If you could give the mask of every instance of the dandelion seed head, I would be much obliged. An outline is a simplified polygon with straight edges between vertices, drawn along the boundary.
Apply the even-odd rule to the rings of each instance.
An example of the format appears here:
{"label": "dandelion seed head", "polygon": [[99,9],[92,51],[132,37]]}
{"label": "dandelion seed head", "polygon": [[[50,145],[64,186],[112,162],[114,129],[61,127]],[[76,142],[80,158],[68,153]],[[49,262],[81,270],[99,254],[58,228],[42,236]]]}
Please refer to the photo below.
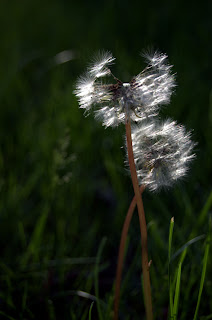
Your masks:
{"label": "dandelion seed head", "polygon": [[[148,67],[136,76],[128,83],[123,83],[114,76],[113,75],[109,67],[115,59],[111,53],[107,52],[100,55],[89,67],[84,78],[79,78],[74,92],[78,98],[80,107],[89,112],[95,105],[95,117],[102,122],[104,126],[116,126],[124,122],[126,116],[133,121],[139,122],[157,116],[161,105],[169,103],[171,95],[175,86],[175,78],[173,74],[171,74],[171,66],[166,63],[167,56],[159,53],[149,54],[145,56],[148,63]],[[117,82],[114,84],[104,84],[102,78],[106,76],[110,76]]]}
{"label": "dandelion seed head", "polygon": [[137,125],[132,128],[132,139],[133,149],[138,178],[140,184],[143,184],[152,191],[156,191],[163,187],[170,187],[179,179],[185,176],[188,170],[188,166],[190,162],[194,157],[193,150],[195,143],[191,141],[191,132],[186,133],[185,127],[181,125],[177,125],[175,121],[167,120],[163,123],[156,121]]}

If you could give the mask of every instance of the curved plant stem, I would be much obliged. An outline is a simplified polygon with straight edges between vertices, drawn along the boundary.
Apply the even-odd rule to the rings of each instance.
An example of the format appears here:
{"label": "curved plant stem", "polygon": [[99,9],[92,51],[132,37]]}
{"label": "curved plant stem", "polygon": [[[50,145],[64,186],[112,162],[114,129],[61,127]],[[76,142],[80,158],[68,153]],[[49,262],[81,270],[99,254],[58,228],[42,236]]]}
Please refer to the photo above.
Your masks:
{"label": "curved plant stem", "polygon": [[142,258],[143,283],[144,294],[145,306],[147,320],[152,320],[153,318],[152,305],[151,290],[149,270],[148,254],[147,237],[147,229],[145,215],[143,205],[142,196],[141,198],[139,187],[137,175],[134,159],[132,144],[131,131],[131,126],[130,121],[126,113],[126,120],[125,124],[126,130],[127,148],[128,152],[128,157],[131,175],[137,205],[140,225],[141,236]]}
{"label": "curved plant stem", "polygon": [[[136,206],[136,197],[134,196],[131,203],[126,216],[122,230],[121,238],[120,243],[119,250],[117,267],[115,285],[115,290],[114,309],[114,320],[118,320],[119,301],[120,297],[120,290],[122,273],[124,257],[124,254],[127,236],[132,217]],[[140,192],[143,193],[144,189],[144,185],[140,187]]]}

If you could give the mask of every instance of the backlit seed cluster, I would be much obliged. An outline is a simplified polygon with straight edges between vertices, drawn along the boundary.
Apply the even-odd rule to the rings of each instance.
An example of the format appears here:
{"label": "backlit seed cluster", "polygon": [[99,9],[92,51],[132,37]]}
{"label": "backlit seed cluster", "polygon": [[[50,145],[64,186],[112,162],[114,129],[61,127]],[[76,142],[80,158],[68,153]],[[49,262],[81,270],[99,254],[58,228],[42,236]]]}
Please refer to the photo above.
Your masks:
{"label": "backlit seed cluster", "polygon": [[145,185],[152,191],[158,190],[162,187],[170,187],[176,181],[187,173],[189,162],[194,158],[194,154],[192,152],[194,145],[190,138],[191,133],[186,133],[184,126],[175,124],[177,123],[169,119],[163,122],[157,121],[149,123],[147,122],[142,125],[135,125],[132,130],[132,136],[134,156],[137,170],[138,179],[140,183]]}
{"label": "backlit seed cluster", "polygon": [[[114,63],[115,58],[110,53],[106,52],[99,57],[95,62],[90,65],[85,75],[79,78],[76,86],[75,93],[78,99],[80,108],[83,108],[87,114],[93,109],[96,118],[101,121],[105,127],[114,127],[129,120],[133,122],[132,129],[132,142],[135,162],[139,183],[154,191],[164,187],[170,187],[173,183],[186,174],[190,160],[194,158],[192,151],[195,144],[190,139],[191,133],[186,133],[185,128],[181,125],[177,125],[175,121],[167,120],[163,122],[158,119],[158,114],[161,106],[169,103],[175,84],[175,77],[171,72],[171,67],[167,62],[167,55],[158,53],[144,55],[148,66],[128,83],[123,83],[112,74],[110,65]],[[111,78],[111,83],[102,81],[106,77]]]}

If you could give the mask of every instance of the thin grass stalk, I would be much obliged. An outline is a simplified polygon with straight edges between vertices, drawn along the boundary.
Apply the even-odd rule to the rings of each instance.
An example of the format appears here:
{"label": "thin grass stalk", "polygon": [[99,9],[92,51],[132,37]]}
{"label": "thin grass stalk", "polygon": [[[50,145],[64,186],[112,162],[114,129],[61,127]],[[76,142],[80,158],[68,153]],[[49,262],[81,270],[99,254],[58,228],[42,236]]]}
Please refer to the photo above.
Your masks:
{"label": "thin grass stalk", "polygon": [[172,217],[170,222],[169,235],[169,239],[168,256],[168,273],[169,291],[169,297],[170,315],[171,320],[173,317],[173,295],[171,283],[170,265],[171,259],[171,254],[172,240],[174,224],[174,217]]}
{"label": "thin grass stalk", "polygon": [[147,237],[147,229],[145,215],[143,205],[142,196],[141,198],[139,187],[137,175],[134,159],[132,144],[131,131],[131,127],[130,118],[126,115],[126,123],[125,121],[126,133],[127,145],[129,165],[130,167],[131,177],[133,185],[138,211],[140,226],[141,236],[142,258],[143,283],[144,293],[145,307],[147,320],[152,320],[153,318],[152,305],[151,290],[149,270],[148,254]]}
{"label": "thin grass stalk", "polygon": [[[119,308],[120,292],[121,282],[123,265],[125,249],[126,245],[127,236],[132,217],[136,206],[136,197],[134,196],[131,203],[126,216],[123,227],[121,237],[118,258],[116,275],[115,286],[115,290],[114,309],[114,320],[118,320],[118,312]],[[140,189],[141,194],[142,194],[144,190],[144,186],[141,186]]]}
{"label": "thin grass stalk", "polygon": [[[187,252],[187,248],[185,248],[182,253],[180,257],[179,263],[172,282],[170,280],[170,286],[169,290],[171,291],[172,295],[172,303],[173,301],[172,308],[172,315],[170,312],[170,320],[177,320],[178,309],[179,303],[180,289],[181,273],[182,265],[186,256]],[[173,292],[174,294],[174,302],[173,299]],[[175,286],[175,290],[174,288]]]}
{"label": "thin grass stalk", "polygon": [[94,302],[95,301],[93,301],[90,306],[89,311],[89,320],[91,320],[91,315]]}
{"label": "thin grass stalk", "polygon": [[181,275],[181,271],[182,263],[180,262],[178,267],[177,276],[176,284],[175,295],[173,309],[173,319],[176,320],[177,320],[178,310],[179,303],[180,287]]}
{"label": "thin grass stalk", "polygon": [[210,232],[209,232],[206,243],[205,251],[203,260],[203,264],[201,277],[199,291],[198,296],[197,303],[193,320],[196,320],[197,318],[198,313],[201,299],[204,283],[205,279],[207,264],[209,252],[210,244]]}
{"label": "thin grass stalk", "polygon": [[94,272],[94,281],[95,293],[97,300],[97,309],[99,320],[103,320],[103,316],[100,304],[99,293],[98,278],[99,268],[100,260],[103,249],[106,242],[106,238],[104,237],[101,242],[98,250],[97,255],[96,264]]}
{"label": "thin grass stalk", "polygon": [[[176,295],[176,286],[178,274],[179,269],[179,265],[180,263],[182,268],[182,266],[184,261],[187,254],[187,248],[185,248],[181,254],[178,265],[177,269],[176,269],[173,277],[173,281],[171,283],[171,288],[173,295],[175,292],[175,297]],[[173,318],[174,316],[174,308],[173,310]],[[174,300],[173,302],[173,309],[174,307]],[[175,299],[174,295],[173,298]]]}

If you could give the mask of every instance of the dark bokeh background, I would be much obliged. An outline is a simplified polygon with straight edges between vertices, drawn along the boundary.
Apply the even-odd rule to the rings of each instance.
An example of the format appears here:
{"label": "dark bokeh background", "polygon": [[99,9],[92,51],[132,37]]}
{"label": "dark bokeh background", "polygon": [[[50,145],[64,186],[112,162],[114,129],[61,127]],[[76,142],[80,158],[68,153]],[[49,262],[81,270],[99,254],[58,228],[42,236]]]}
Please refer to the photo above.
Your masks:
{"label": "dark bokeh background", "polygon": [[[113,69],[115,75],[126,82],[143,69],[144,65],[140,54],[143,50],[156,49],[167,54],[175,72],[178,84],[170,105],[162,110],[161,118],[169,116],[193,130],[193,139],[199,143],[196,149],[197,156],[186,179],[171,190],[155,194],[145,193],[144,202],[149,230],[149,249],[153,264],[151,270],[153,301],[156,319],[166,319],[168,303],[167,264],[167,244],[170,217],[175,216],[173,252],[194,237],[207,233],[212,199],[211,191],[212,127],[212,22],[211,18],[212,4],[208,1],[113,1],[62,1],[32,0],[12,1],[0,0],[0,173],[0,312],[2,319],[87,319],[92,296],[82,297],[78,290],[94,295],[94,273],[95,259],[101,241],[105,235],[107,239],[102,255],[99,278],[100,298],[108,305],[104,312],[106,320],[112,309],[113,284],[121,230],[125,215],[133,194],[131,183],[125,164],[124,127],[106,130],[90,116],[85,118],[79,109],[73,92],[77,77],[82,74],[93,55],[100,50],[110,50],[117,59]],[[136,214],[131,227],[126,261],[120,313],[122,319],[136,319],[145,318],[140,285],[140,247],[138,221]],[[180,319],[192,319],[197,298],[205,243],[202,239],[189,247],[182,271],[180,310]],[[208,265],[204,290],[200,308],[200,316],[212,315],[211,259]],[[178,263],[177,258],[173,263],[173,276]],[[98,319],[95,304],[92,319]]]}

